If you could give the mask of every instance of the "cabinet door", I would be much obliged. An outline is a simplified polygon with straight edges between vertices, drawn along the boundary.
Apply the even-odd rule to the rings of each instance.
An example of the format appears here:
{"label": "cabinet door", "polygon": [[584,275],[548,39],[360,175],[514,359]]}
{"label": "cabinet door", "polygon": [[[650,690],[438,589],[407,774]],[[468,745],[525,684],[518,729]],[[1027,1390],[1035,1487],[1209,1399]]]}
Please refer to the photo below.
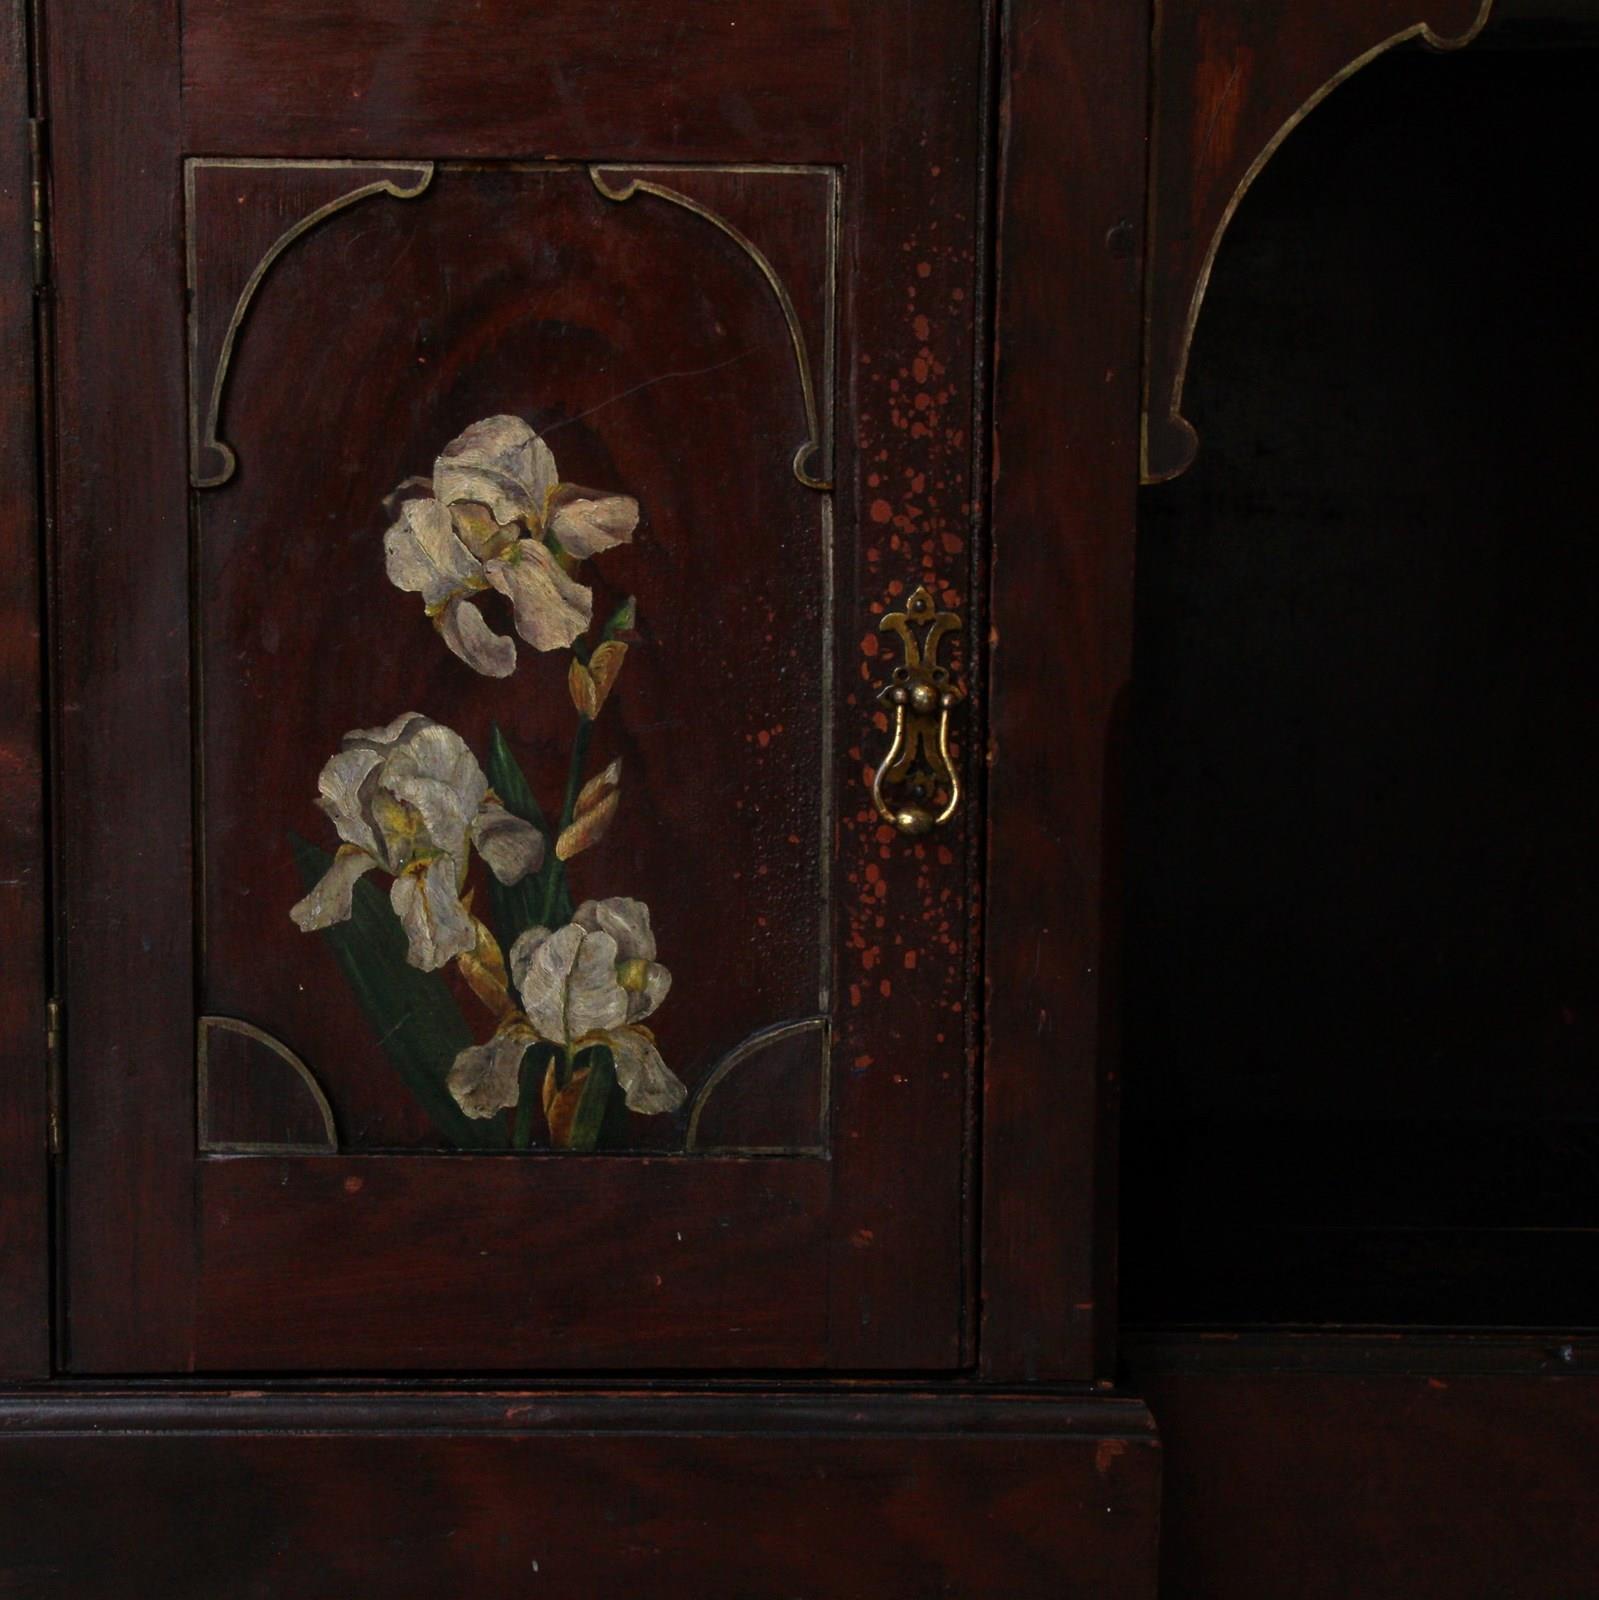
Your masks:
{"label": "cabinet door", "polygon": [[[960,0],[439,5],[427,0],[192,0],[138,8],[61,0],[49,31],[56,267],[57,738],[69,1123],[64,1244],[66,1364],[75,1371],[797,1367],[949,1369],[969,1358],[971,1293],[965,1212],[972,956],[961,752],[978,746],[969,703],[955,703],[952,764],[939,754],[939,707],[961,699],[969,569],[985,9]],[[903,723],[906,747],[875,804],[871,778]],[[930,716],[878,696],[927,681]]]}

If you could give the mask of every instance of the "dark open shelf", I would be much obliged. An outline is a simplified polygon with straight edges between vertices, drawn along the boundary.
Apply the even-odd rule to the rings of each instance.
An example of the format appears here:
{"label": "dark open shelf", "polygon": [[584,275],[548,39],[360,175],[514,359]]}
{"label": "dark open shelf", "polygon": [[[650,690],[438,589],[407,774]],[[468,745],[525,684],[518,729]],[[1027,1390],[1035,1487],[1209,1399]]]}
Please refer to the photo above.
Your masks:
{"label": "dark open shelf", "polygon": [[1599,1323],[1599,534],[1593,483],[1599,256],[1575,196],[1592,171],[1594,53],[1514,50],[1445,56],[1404,49],[1355,76],[1293,135],[1247,197],[1222,247],[1194,348],[1185,409],[1200,430],[1200,457],[1187,477],[1145,492],[1140,537],[1128,842],[1123,1259],[1124,1307],[1130,1321],[1582,1326]]}

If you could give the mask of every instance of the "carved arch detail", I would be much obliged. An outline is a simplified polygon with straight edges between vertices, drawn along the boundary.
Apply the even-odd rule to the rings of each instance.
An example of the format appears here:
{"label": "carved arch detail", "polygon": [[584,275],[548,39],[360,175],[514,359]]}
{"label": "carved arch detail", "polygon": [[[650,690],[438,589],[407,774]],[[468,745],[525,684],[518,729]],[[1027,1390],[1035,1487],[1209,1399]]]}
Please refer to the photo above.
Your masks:
{"label": "carved arch detail", "polygon": [[[285,251],[330,218],[375,195],[409,199],[422,195],[433,179],[433,162],[376,163],[329,160],[286,160],[190,158],[184,171],[189,338],[190,482],[197,489],[225,485],[237,468],[236,452],[220,436],[221,407],[234,351],[252,301],[268,273]],[[212,212],[231,205],[230,249],[224,258],[209,250],[202,267],[197,242],[201,210]]]}
{"label": "carved arch detail", "polygon": [[[705,1140],[702,1122],[712,1098],[734,1070],[788,1042],[815,1035],[821,1049],[817,1066],[821,1092],[816,1099],[817,1129],[813,1148],[818,1154],[825,1149],[825,1133],[830,1032],[828,1015],[821,1014],[782,1021],[756,1030],[728,1051],[699,1083],[691,1101],[683,1145],[684,1153],[691,1154],[710,1148],[727,1151],[727,1144]],[[753,1154],[780,1149],[785,1153],[795,1153],[795,1146],[787,1145],[740,1146],[740,1153]]]}
{"label": "carved arch detail", "polygon": [[[594,164],[587,170],[597,192],[610,202],[626,203],[640,194],[651,195],[695,214],[716,228],[741,249],[762,276],[777,303],[787,327],[804,408],[807,433],[791,460],[795,478],[805,487],[824,493],[833,491],[830,400],[832,352],[835,334],[838,209],[837,177],[830,169],[802,167],[640,167]],[[745,173],[762,175],[785,174],[821,178],[829,184],[827,260],[827,280],[824,286],[825,321],[819,365],[824,373],[820,390],[815,378],[809,341],[784,278],[765,251],[727,216],[686,190],[699,174],[738,176]],[[671,185],[658,181],[663,174],[674,178]]]}
{"label": "carved arch detail", "polygon": [[1156,110],[1152,141],[1148,218],[1142,472],[1145,483],[1167,481],[1188,469],[1198,449],[1197,433],[1181,413],[1189,355],[1220,244],[1249,189],[1292,132],[1343,83],[1398,45],[1414,41],[1443,52],[1473,43],[1489,22],[1496,0],[1430,0],[1428,20],[1413,21],[1417,0],[1361,0],[1317,11],[1315,18],[1292,22],[1293,0],[1157,1],[1155,53]]}
{"label": "carved arch detail", "polygon": [[[234,353],[253,300],[279,257],[321,224],[374,195],[413,200],[429,188],[437,168],[433,161],[375,163],[334,160],[191,158],[184,165],[188,293],[189,463],[191,486],[201,490],[225,485],[238,469],[236,451],[222,436],[223,404]],[[740,166],[642,167],[594,164],[586,169],[596,192],[617,205],[648,194],[701,217],[734,243],[757,269],[784,318],[803,404],[806,436],[793,455],[793,474],[803,486],[825,494],[832,489],[832,367],[835,336],[839,190],[836,171],[824,167]],[[712,185],[781,174],[826,185],[826,280],[815,286],[823,325],[814,347],[784,273],[760,244],[730,216],[719,188],[714,206],[698,192]],[[208,243],[204,252],[197,245],[203,222]]]}
{"label": "carved arch detail", "polygon": [[325,1093],[306,1063],[282,1041],[255,1025],[233,1017],[201,1016],[197,1026],[197,1128],[199,1149],[204,1153],[336,1153],[339,1147],[334,1114]]}

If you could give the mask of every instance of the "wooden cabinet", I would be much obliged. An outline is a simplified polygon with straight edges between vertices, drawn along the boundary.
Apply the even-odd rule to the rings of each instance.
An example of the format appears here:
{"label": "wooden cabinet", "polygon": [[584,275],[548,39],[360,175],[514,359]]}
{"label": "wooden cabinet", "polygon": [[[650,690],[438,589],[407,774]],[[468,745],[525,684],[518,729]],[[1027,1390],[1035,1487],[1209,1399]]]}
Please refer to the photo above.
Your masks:
{"label": "wooden cabinet", "polygon": [[[7,966],[5,1231],[4,1572],[39,1593],[515,1592],[708,1594],[1149,1592],[1159,1456],[1142,1404],[1110,1390],[1099,996],[1102,744],[1124,652],[1137,387],[1146,20],[1108,5],[1086,33],[1048,5],[1006,30],[983,4],[431,6],[51,3],[8,36],[16,215],[6,301],[16,413],[8,613],[21,693],[8,733],[9,894],[24,959]],[[1060,538],[1055,417],[1070,414],[1080,537]],[[1113,117],[1056,103],[1059,73],[1125,87]],[[68,1539],[61,1516],[88,1496],[103,1507],[94,1539]],[[1071,404],[1111,363],[1115,395],[1103,416]],[[1094,311],[1062,330],[1052,309],[1064,282]],[[1074,628],[1064,583],[1104,584]],[[1091,125],[1102,158],[1060,166]]]}
{"label": "wooden cabinet", "polygon": [[[1218,1085],[1240,1011],[1213,976],[1247,924],[1248,862],[1210,886],[1188,799],[1160,799],[1210,725],[1189,721],[1233,639],[1171,557],[1177,523],[1224,521],[1193,423],[1248,457],[1249,426],[1287,406],[1254,275],[1234,284],[1225,242],[1280,145],[1364,65],[1467,45],[1490,21],[1482,0],[1368,1],[1316,19],[1283,4],[916,0],[401,3],[46,0],[0,23],[0,369],[6,389],[0,898],[9,931],[0,1005],[0,1586],[42,1596],[436,1594],[1148,1596],[1156,1592],[1161,1446],[1141,1385],[1170,1401],[1191,1494],[1217,1406],[1183,1398],[1191,1324],[1273,1345],[1292,1274],[1259,1243],[1235,1261],[1213,1181],[1185,1193],[1181,1094]],[[1198,902],[1222,906],[1209,967],[1174,960]],[[1134,1363],[1117,1353],[1121,1190]],[[1527,0],[1506,27],[1585,34]],[[1223,1164],[1242,1193],[1253,1170],[1246,1127]],[[1365,281],[1351,246],[1316,282]],[[1333,805],[1284,825],[1310,839]]]}

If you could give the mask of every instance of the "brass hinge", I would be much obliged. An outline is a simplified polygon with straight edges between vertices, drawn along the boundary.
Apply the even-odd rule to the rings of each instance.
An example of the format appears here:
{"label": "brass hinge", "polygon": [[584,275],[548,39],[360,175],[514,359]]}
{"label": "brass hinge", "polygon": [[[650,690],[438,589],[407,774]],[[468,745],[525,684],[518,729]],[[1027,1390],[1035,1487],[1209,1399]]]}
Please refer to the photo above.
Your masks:
{"label": "brass hinge", "polygon": [[35,290],[43,290],[49,283],[48,193],[46,172],[45,119],[31,116],[28,120],[28,132],[32,221],[32,252],[33,282]]}
{"label": "brass hinge", "polygon": [[46,1005],[47,1135],[48,1151],[51,1159],[60,1159],[63,1149],[62,1101],[61,1090],[62,1069],[61,1006],[59,1000],[52,997]]}

